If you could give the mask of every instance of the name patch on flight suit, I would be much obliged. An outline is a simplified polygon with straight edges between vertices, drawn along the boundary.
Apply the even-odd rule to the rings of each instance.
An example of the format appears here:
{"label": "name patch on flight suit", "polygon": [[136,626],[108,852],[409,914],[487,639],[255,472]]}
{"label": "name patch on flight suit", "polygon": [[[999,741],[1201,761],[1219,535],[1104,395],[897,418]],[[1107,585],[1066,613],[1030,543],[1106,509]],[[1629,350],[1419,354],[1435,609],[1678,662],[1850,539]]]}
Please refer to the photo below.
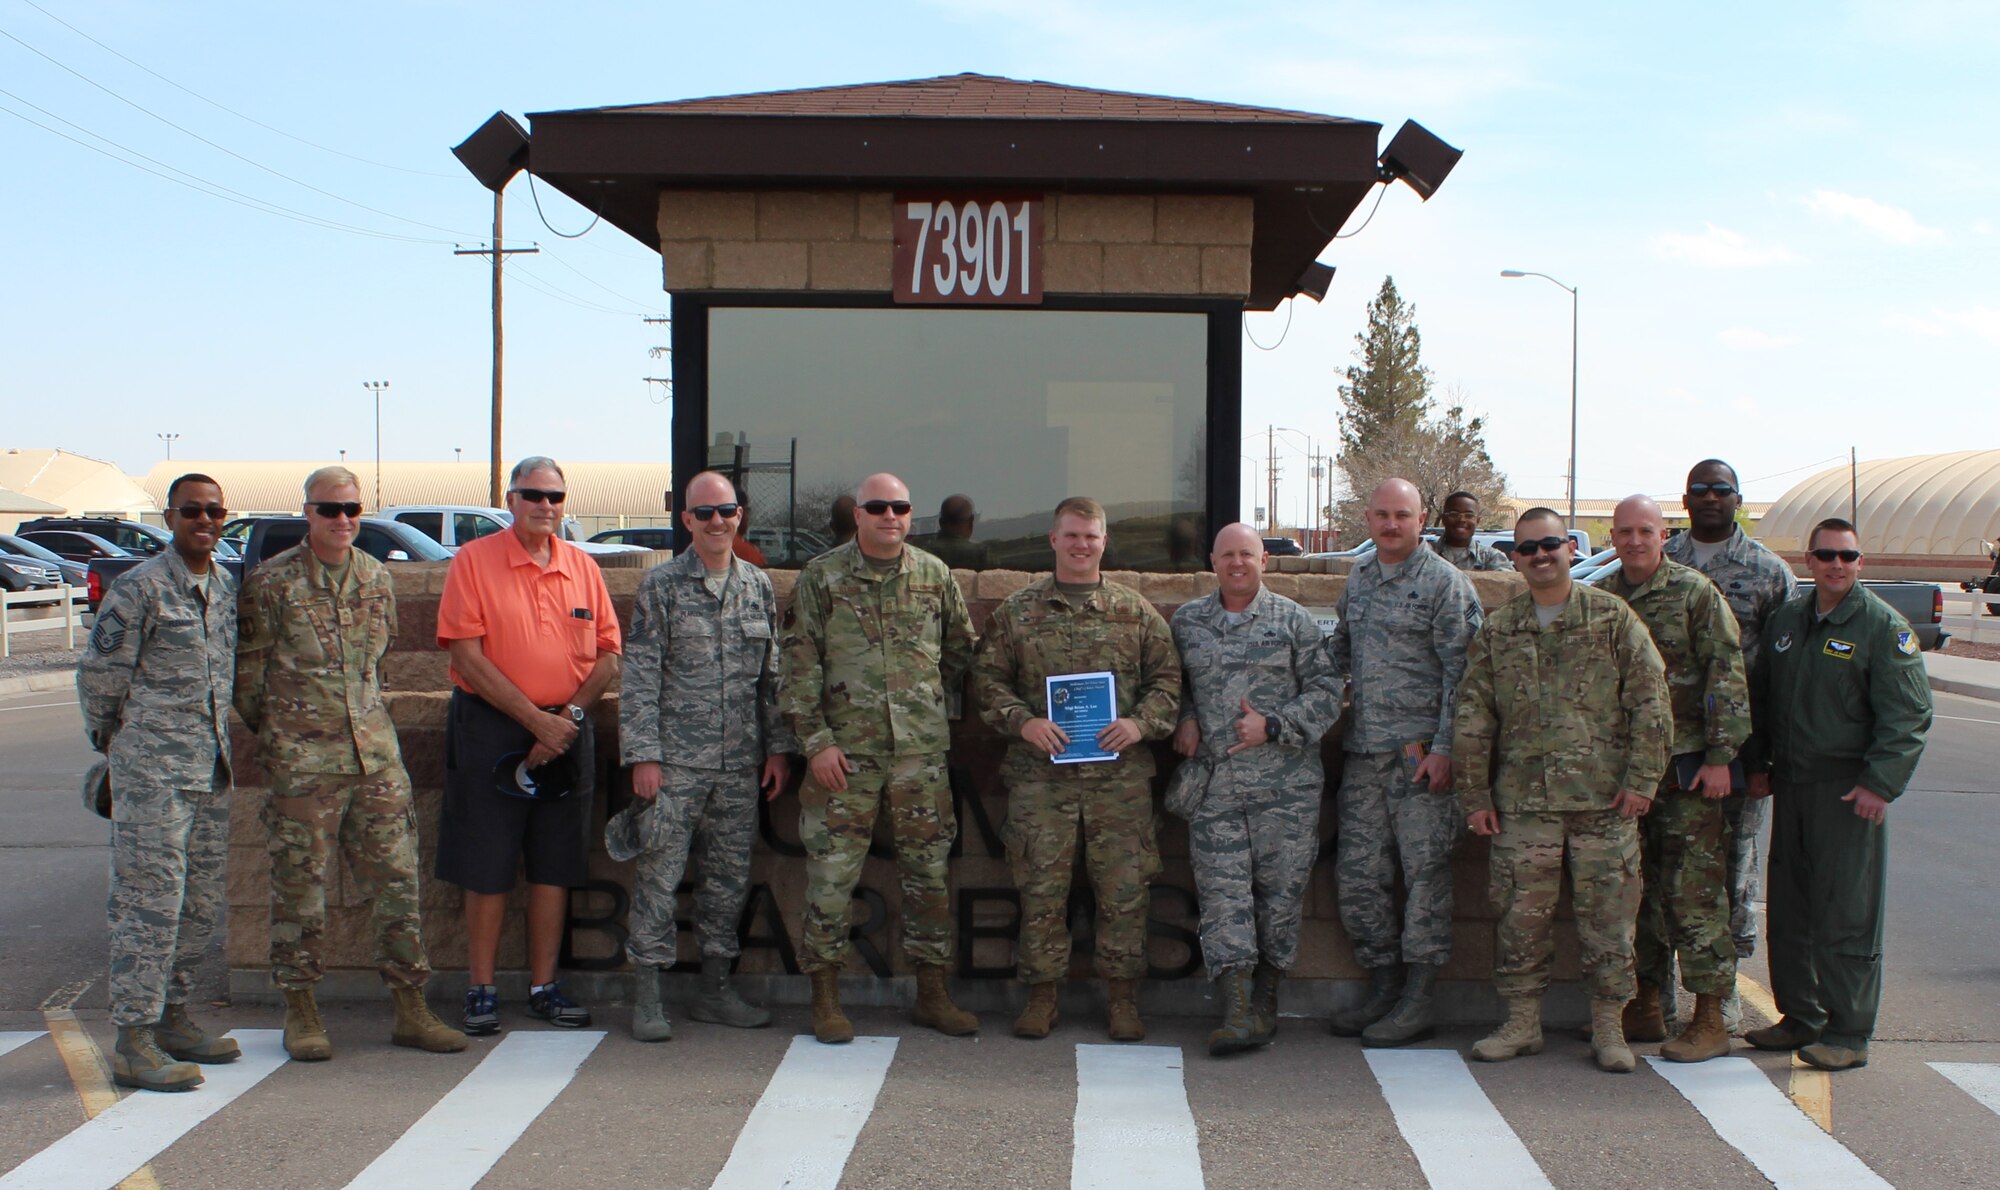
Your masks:
{"label": "name patch on flight suit", "polygon": [[1855,645],[1850,642],[1829,638],[1823,648],[1823,653],[1843,660],[1852,660],[1855,650]]}

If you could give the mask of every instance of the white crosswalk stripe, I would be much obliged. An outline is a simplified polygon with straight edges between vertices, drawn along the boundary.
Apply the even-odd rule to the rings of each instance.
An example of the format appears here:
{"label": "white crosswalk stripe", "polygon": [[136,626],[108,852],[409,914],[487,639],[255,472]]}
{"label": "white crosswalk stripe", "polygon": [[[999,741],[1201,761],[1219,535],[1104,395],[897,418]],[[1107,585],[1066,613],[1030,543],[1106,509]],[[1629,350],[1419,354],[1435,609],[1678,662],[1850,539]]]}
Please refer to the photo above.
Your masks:
{"label": "white crosswalk stripe", "polygon": [[899,1043],[897,1038],[864,1036],[843,1045],[822,1045],[809,1035],[795,1038],[741,1131],[728,1160],[711,1186],[716,1190],[762,1190],[778,1186],[790,1190],[835,1190],[862,1128],[872,1111]]}
{"label": "white crosswalk stripe", "polygon": [[180,1093],[134,1092],[1,1177],[0,1190],[76,1190],[114,1186],[287,1062],[279,1030],[233,1030],[231,1034],[244,1052],[234,1063],[202,1066],[205,1081],[196,1091]]}
{"label": "white crosswalk stripe", "polygon": [[1971,1063],[1929,1062],[1929,1066],[1971,1096],[1990,1111],[2000,1116],[2000,1063]]}
{"label": "white crosswalk stripe", "polygon": [[0,1057],[45,1035],[45,1031],[39,1030],[29,1031],[0,1031]]}
{"label": "white crosswalk stripe", "polygon": [[1368,1049],[1363,1052],[1403,1136],[1412,1149],[1431,1187],[1479,1186],[1543,1190],[1553,1185],[1475,1080],[1462,1057],[1456,1051],[1435,1049],[1400,1050]]}
{"label": "white crosswalk stripe", "polygon": [[606,1035],[601,1031],[511,1032],[463,1079],[357,1177],[348,1187],[389,1190],[420,1186],[428,1190],[450,1190],[473,1187],[574,1078],[579,1067]]}
{"label": "white crosswalk stripe", "polygon": [[1812,1122],[1749,1058],[1720,1057],[1698,1064],[1680,1064],[1648,1056],[1650,1066],[1706,1118],[1719,1137],[1742,1153],[1779,1190],[1877,1190],[1890,1184],[1862,1163],[1859,1158]]}
{"label": "white crosswalk stripe", "polygon": [[1177,1047],[1085,1044],[1076,1047],[1078,1093],[1073,1125],[1072,1190],[1123,1190],[1132,1186],[1151,1190],[1203,1190],[1197,1128],[1185,1092],[1182,1051]]}

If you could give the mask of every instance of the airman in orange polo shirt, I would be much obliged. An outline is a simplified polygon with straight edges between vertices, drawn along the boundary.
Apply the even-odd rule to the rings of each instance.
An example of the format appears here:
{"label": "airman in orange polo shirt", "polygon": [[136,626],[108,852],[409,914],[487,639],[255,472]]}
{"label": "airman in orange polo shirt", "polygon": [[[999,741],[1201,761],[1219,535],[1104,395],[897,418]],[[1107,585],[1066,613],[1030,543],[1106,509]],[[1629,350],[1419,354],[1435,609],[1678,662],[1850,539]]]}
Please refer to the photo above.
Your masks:
{"label": "airman in orange polo shirt", "polygon": [[516,865],[525,859],[531,1014],[563,1027],[587,1027],[591,1014],[562,991],[554,975],[568,908],[568,889],[585,883],[596,762],[589,710],[619,675],[621,636],[614,607],[595,561],[558,536],[567,484],[555,460],[536,456],[522,460],[512,471],[506,500],[514,518],[511,532],[493,534],[462,547],[451,564],[438,613],[437,641],[450,653],[453,690],[447,723],[446,784],[440,821],[436,876],[463,888],[471,986],[466,996],[465,1031],[473,1036],[498,1032],[496,958],[507,894],[515,884]]}

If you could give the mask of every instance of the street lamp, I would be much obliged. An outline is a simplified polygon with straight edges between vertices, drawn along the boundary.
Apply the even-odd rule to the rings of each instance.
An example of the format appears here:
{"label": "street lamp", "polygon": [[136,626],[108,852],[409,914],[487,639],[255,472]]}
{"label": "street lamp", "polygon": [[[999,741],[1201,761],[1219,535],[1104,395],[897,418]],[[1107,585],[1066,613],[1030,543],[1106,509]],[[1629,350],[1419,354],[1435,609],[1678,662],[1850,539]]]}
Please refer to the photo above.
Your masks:
{"label": "street lamp", "polygon": [[375,415],[375,452],[374,507],[378,512],[382,506],[381,499],[381,447],[380,420],[381,398],[383,391],[390,387],[390,381],[370,381],[363,383],[364,388],[370,390],[374,397]]}
{"label": "street lamp", "polygon": [[1537,277],[1547,280],[1568,292],[1572,298],[1572,384],[1570,449],[1568,471],[1569,528],[1574,529],[1577,523],[1576,496],[1577,442],[1577,352],[1578,288],[1567,285],[1546,273],[1508,269],[1499,274],[1504,278]]}
{"label": "street lamp", "polygon": [[156,433],[156,437],[166,443],[166,459],[171,462],[173,445],[182,435],[177,432]]}

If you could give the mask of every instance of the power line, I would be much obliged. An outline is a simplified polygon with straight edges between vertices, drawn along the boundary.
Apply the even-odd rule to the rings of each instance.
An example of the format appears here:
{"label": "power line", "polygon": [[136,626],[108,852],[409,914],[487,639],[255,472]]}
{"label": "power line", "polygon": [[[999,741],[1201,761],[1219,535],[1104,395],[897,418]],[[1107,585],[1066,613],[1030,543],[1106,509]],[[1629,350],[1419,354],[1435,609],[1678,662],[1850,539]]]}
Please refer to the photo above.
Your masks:
{"label": "power line", "polygon": [[567,269],[595,287],[623,301],[644,306],[644,302],[636,302],[629,296],[604,285],[561,258],[561,256],[548,251],[547,256],[556,263]]}
{"label": "power line", "polygon": [[263,122],[227,106],[156,71],[85,32],[31,0],[21,1],[79,36],[158,80],[237,118],[301,144],[350,160],[384,169],[421,176],[451,179],[459,175],[395,165],[366,158],[318,143]]}
{"label": "power line", "polygon": [[573,239],[583,237],[596,226],[602,215],[602,206],[601,202],[598,211],[594,213],[592,221],[583,230],[573,233],[566,233],[554,228],[543,213],[533,173],[529,170],[528,177],[530,190],[538,216],[544,224],[553,234],[566,239]]}

